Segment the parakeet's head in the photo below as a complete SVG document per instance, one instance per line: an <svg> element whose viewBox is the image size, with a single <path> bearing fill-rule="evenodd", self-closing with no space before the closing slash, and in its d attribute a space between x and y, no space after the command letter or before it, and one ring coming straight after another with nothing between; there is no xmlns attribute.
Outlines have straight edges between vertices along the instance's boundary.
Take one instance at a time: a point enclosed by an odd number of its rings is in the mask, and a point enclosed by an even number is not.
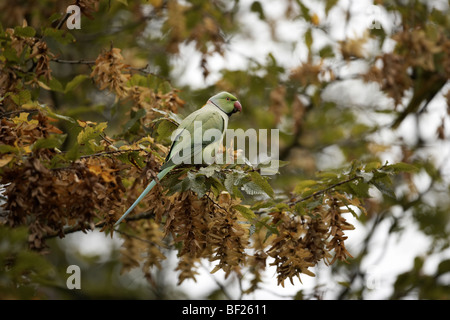
<svg viewBox="0 0 450 320"><path fill-rule="evenodd" d="M210 102L230 116L234 113L239 111L240 112L242 111L242 107L240 103L236 97L231 94L227 92L222 92L215 95L209 99Z"/></svg>

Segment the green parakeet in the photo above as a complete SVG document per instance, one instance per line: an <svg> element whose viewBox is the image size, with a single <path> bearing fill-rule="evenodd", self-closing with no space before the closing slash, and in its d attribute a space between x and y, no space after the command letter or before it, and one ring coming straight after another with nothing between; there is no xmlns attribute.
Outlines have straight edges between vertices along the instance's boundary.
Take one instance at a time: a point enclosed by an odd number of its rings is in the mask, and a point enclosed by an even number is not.
<svg viewBox="0 0 450 320"><path fill-rule="evenodd" d="M187 116L180 124L175 133L176 134L169 152L157 176L158 180L163 179L173 168L182 163L197 163L197 159L202 159L204 163L211 159L204 159L212 155L221 142L228 125L228 119L233 113L242 111L242 106L235 96L227 92L223 92L211 97L203 107ZM119 224L153 188L157 182L153 179L142 193L131 206L114 225Z"/></svg>

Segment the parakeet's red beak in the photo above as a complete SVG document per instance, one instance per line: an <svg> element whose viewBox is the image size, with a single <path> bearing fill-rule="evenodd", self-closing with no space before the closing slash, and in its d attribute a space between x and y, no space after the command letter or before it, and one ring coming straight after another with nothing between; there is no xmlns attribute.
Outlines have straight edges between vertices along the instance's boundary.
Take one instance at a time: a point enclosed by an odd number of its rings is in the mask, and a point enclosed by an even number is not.
<svg viewBox="0 0 450 320"><path fill-rule="evenodd" d="M234 113L239 111L240 112L242 112L242 107L239 101L235 101L234 106L233 114Z"/></svg>

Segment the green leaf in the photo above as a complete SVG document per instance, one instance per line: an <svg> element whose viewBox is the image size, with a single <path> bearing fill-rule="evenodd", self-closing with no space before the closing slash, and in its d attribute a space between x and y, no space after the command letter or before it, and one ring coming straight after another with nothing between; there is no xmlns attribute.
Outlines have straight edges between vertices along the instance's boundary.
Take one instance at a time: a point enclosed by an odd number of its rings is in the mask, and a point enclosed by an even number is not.
<svg viewBox="0 0 450 320"><path fill-rule="evenodd" d="M374 173L370 172L366 172L358 171L357 173L356 171L356 176L363 178L364 182L368 182L374 177Z"/></svg>
<svg viewBox="0 0 450 320"><path fill-rule="evenodd" d="M58 12L53 13L48 19L47 18L48 22L53 23L57 21L62 18L62 14Z"/></svg>
<svg viewBox="0 0 450 320"><path fill-rule="evenodd" d="M258 185L252 181L246 183L240 188L248 194L251 195L255 195L266 194L266 192Z"/></svg>
<svg viewBox="0 0 450 320"><path fill-rule="evenodd" d="M14 35L21 37L34 37L36 33L35 29L29 26L24 27L20 27L18 26L14 28Z"/></svg>
<svg viewBox="0 0 450 320"><path fill-rule="evenodd" d="M442 274L450 272L450 259L448 259L440 262L437 269L437 275L442 275Z"/></svg>
<svg viewBox="0 0 450 320"><path fill-rule="evenodd" d="M256 216L253 211L249 208L241 205L234 205L233 208L234 209L240 212L244 218L250 221L254 219Z"/></svg>
<svg viewBox="0 0 450 320"><path fill-rule="evenodd" d="M379 169L381 165L382 164L378 161L373 161L375 162L369 162L369 163L365 165L364 170L367 172L377 169Z"/></svg>
<svg viewBox="0 0 450 320"><path fill-rule="evenodd" d="M137 74L133 74L131 78L128 80L127 85L131 87L138 86L148 87L147 86L147 78L144 76L140 74L136 73Z"/></svg>
<svg viewBox="0 0 450 320"><path fill-rule="evenodd" d="M171 92L173 88L172 87L169 81L163 81L163 82L159 84L158 89L162 94L165 94Z"/></svg>
<svg viewBox="0 0 450 320"><path fill-rule="evenodd" d="M234 186L233 188L232 186L232 190L231 194L236 197L240 199L244 198L244 196L241 191L239 187L238 186Z"/></svg>
<svg viewBox="0 0 450 320"><path fill-rule="evenodd" d="M298 4L301 10L301 15L306 21L311 22L311 17L309 13L309 8L304 5L301 0L297 0L297 4Z"/></svg>
<svg viewBox="0 0 450 320"><path fill-rule="evenodd" d="M124 152L120 153L115 157L118 159L122 162L128 164L137 165L139 168L143 168L145 165L144 159L140 156L138 151L134 151L130 152Z"/></svg>
<svg viewBox="0 0 450 320"><path fill-rule="evenodd" d="M208 178L207 179L210 191L212 191L215 197L218 197L222 192L226 192L226 190L224 186L223 185L222 181L213 176Z"/></svg>
<svg viewBox="0 0 450 320"><path fill-rule="evenodd" d="M183 168L180 168L172 170L170 174L168 174L162 181L161 179L161 183L166 189L167 187L168 191L167 195L171 195L177 192L181 192L185 191L189 189L189 179L185 178L186 179L181 180L181 177L183 177L193 168L187 167ZM145 166L145 163L142 164Z"/></svg>
<svg viewBox="0 0 450 320"><path fill-rule="evenodd" d="M297 194L301 195L305 193L305 191L311 190L312 185L313 186L315 186L319 183L317 181L313 180L303 180L297 184L293 192Z"/></svg>
<svg viewBox="0 0 450 320"><path fill-rule="evenodd" d="M183 188L189 189L196 193L197 193L198 197L200 198L204 196L204 194L208 191L209 187L205 182L206 178L205 177L201 175L197 175L196 173L192 172L188 172L187 174L187 178L183 180L184 185Z"/></svg>
<svg viewBox="0 0 450 320"><path fill-rule="evenodd" d="M264 201L259 201L253 204L252 204L251 208L252 210L256 210L273 207L275 204L275 202L271 200L267 201L266 200Z"/></svg>
<svg viewBox="0 0 450 320"><path fill-rule="evenodd" d="M259 163L257 166L260 170L261 174L266 175L274 175L278 173L279 172L279 168L283 167L289 164L289 163L290 162L281 160L271 159L271 160L264 162Z"/></svg>
<svg viewBox="0 0 450 320"><path fill-rule="evenodd" d="M73 35L65 30L52 28L49 27L44 29L44 36L51 38L58 42L62 44L67 44L75 42L75 39Z"/></svg>
<svg viewBox="0 0 450 320"><path fill-rule="evenodd" d="M369 184L361 181L357 181L350 183L348 183L348 185L354 195L355 195L359 198L370 198L369 191Z"/></svg>
<svg viewBox="0 0 450 320"><path fill-rule="evenodd" d="M385 195L394 199L396 198L396 196L392 188L392 182L389 177L390 176L385 175L380 177L372 179L370 183L371 184L375 186L379 191Z"/></svg>
<svg viewBox="0 0 450 320"><path fill-rule="evenodd" d="M266 236L264 240L264 241L266 240L273 234L279 235L279 232L275 225L268 224L267 222L270 218L269 217L265 217L257 222L256 225L257 229L261 229L261 227L265 227L267 230ZM278 223L281 223L281 219L280 222Z"/></svg>
<svg viewBox="0 0 450 320"><path fill-rule="evenodd" d="M124 125L123 130L123 132L126 132L130 130L136 123L138 121L147 114L145 109L139 109L128 122Z"/></svg>
<svg viewBox="0 0 450 320"><path fill-rule="evenodd" d="M220 170L220 167L216 164L211 164L213 165L208 165L210 166L200 168L199 173L204 175L209 178L210 177L216 172Z"/></svg>
<svg viewBox="0 0 450 320"><path fill-rule="evenodd" d="M0 146L0 153L2 154L11 152L16 153L18 153L20 148L16 147L10 145L2 144Z"/></svg>
<svg viewBox="0 0 450 320"><path fill-rule="evenodd" d="M171 121L165 119L161 119L157 129L158 139L159 141L163 141L167 139L171 140L170 139L172 134L177 128L177 126Z"/></svg>
<svg viewBox="0 0 450 320"><path fill-rule="evenodd" d="M299 202L297 203L296 203L294 207L294 211L299 215L305 215L306 213L305 206L304 208L304 204L303 202Z"/></svg>
<svg viewBox="0 0 450 320"><path fill-rule="evenodd" d="M6 59L7 60L13 62L19 62L20 59L18 55L17 56L17 52L14 48L10 47L5 47L3 50L3 55Z"/></svg>
<svg viewBox="0 0 450 320"><path fill-rule="evenodd" d="M50 169L61 168L66 166L67 164L67 159L65 154L55 154L57 155L53 156L50 162Z"/></svg>
<svg viewBox="0 0 450 320"><path fill-rule="evenodd" d="M23 299L31 299L36 298L36 292L34 287L39 283L53 286L52 282L56 271L49 261L36 252L28 249L28 242L27 244L28 233L27 229L23 226L12 228L4 226L0 226L0 233L2 237L2 244L0 247L0 263L2 275L2 293L7 292L13 297L19 297ZM20 296L16 295L20 292Z"/></svg>
<svg viewBox="0 0 450 320"><path fill-rule="evenodd" d="M65 154L65 159L72 161L76 160L81 156L80 151L80 147L78 144L74 144Z"/></svg>
<svg viewBox="0 0 450 320"><path fill-rule="evenodd" d="M260 187L269 197L273 198L274 194L274 192L271 186L265 178L261 176L258 172L254 171L249 173L249 175L254 183Z"/></svg>
<svg viewBox="0 0 450 320"><path fill-rule="evenodd" d="M328 45L324 47L319 51L319 56L324 59L329 58L334 58L335 56L332 46Z"/></svg>
<svg viewBox="0 0 450 320"><path fill-rule="evenodd" d="M310 212L311 214L312 212L312 210L322 205L323 203L323 196L321 196L316 199L314 198L311 200L307 202L306 207Z"/></svg>
<svg viewBox="0 0 450 320"><path fill-rule="evenodd" d="M46 83L52 91L60 92L63 93L64 91L62 84L55 78L53 77L52 79L47 82Z"/></svg>
<svg viewBox="0 0 450 320"><path fill-rule="evenodd" d="M13 94L11 95L11 99L18 105L22 105L27 103L31 101L31 92L28 90L22 90L17 94Z"/></svg>
<svg viewBox="0 0 450 320"><path fill-rule="evenodd" d="M330 183L330 184L334 183L339 182L338 178L339 178L339 172L327 171L316 172L316 177L320 178L320 181L323 183ZM305 180L308 181L312 181L310 180Z"/></svg>
<svg viewBox="0 0 450 320"><path fill-rule="evenodd" d="M347 174L350 175L356 174L356 172L361 170L362 169L362 165L360 161L358 160L353 160L351 164L350 172Z"/></svg>
<svg viewBox="0 0 450 320"><path fill-rule="evenodd" d="M66 86L64 90L65 93L67 93L73 90L81 84L84 80L89 78L89 76L88 75L80 74L82 75L78 75L66 84Z"/></svg>
<svg viewBox="0 0 450 320"><path fill-rule="evenodd" d="M345 281L338 281L337 283L342 286L346 288L350 288L350 286L351 286L349 282Z"/></svg>
<svg viewBox="0 0 450 320"><path fill-rule="evenodd" d="M304 37L305 35L305 43L308 49L308 51L311 51L311 47L313 42L312 33L312 29L310 28L308 28L307 32L306 30Z"/></svg>
<svg viewBox="0 0 450 320"><path fill-rule="evenodd" d="M249 9L253 12L257 13L258 15L261 20L265 20L265 16L263 8L260 2L258 1L254 1Z"/></svg>
<svg viewBox="0 0 450 320"><path fill-rule="evenodd" d="M66 116L61 115L53 112L48 106L41 106L43 111L45 112L47 116L57 119L67 121L71 123L75 124L77 123L73 118Z"/></svg>
<svg viewBox="0 0 450 320"><path fill-rule="evenodd" d="M49 136L51 137L39 139L35 142L33 144L31 148L34 151L40 149L51 149L60 147L64 142L67 136L67 134L57 134L53 135Z"/></svg>
<svg viewBox="0 0 450 320"><path fill-rule="evenodd" d="M165 111L154 108L152 108L152 110L165 116L165 118L167 118L171 120L177 124L179 125L182 121L183 120L179 115L174 113L170 111L167 112ZM154 121L158 121L162 120L162 118L161 119L157 119Z"/></svg>
<svg viewBox="0 0 450 320"><path fill-rule="evenodd" d="M386 171L387 171L391 172L395 174L403 172L417 172L418 170L419 169L415 166L411 164L400 162L395 164L385 166L383 169Z"/></svg>
<svg viewBox="0 0 450 320"><path fill-rule="evenodd" d="M325 12L327 16L328 14L328 12L337 4L338 0L327 0L326 3L325 8Z"/></svg>
<svg viewBox="0 0 450 320"><path fill-rule="evenodd" d="M370 28L370 36L374 38L378 38L379 42L379 48L382 48L383 45L387 35L386 31L384 29L381 24L379 24L379 28ZM374 20L373 22L375 22Z"/></svg>
<svg viewBox="0 0 450 320"><path fill-rule="evenodd" d="M353 210L351 206L346 204L346 207L352 215L353 217L358 218L359 218L358 214Z"/></svg>
<svg viewBox="0 0 450 320"><path fill-rule="evenodd" d="M237 172L227 173L224 181L224 185L226 189L229 193L233 195L235 190L234 191L234 187L239 185L242 179L242 175Z"/></svg>
<svg viewBox="0 0 450 320"><path fill-rule="evenodd" d="M102 122L94 126L88 126L78 134L77 139L78 144L82 145L85 144L92 139L96 138L105 130L107 126L107 122Z"/></svg>

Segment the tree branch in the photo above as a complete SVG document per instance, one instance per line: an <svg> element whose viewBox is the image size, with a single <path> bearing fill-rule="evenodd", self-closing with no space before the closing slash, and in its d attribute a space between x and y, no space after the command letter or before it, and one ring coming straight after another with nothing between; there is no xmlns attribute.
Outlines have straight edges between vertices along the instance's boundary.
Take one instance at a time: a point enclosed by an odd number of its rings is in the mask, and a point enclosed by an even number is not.
<svg viewBox="0 0 450 320"><path fill-rule="evenodd" d="M350 178L340 182L334 184L324 189L317 191L312 194L302 198L286 203L290 206L292 206L300 202L306 201L307 200L318 195L325 193L330 190L336 187L353 181L362 178L357 176L356 176L351 178Z"/></svg>
<svg viewBox="0 0 450 320"><path fill-rule="evenodd" d="M135 221L150 218L154 216L154 214L153 210L149 210L132 216L127 217L124 221ZM65 235L77 232L86 230L85 226L81 225L74 225L76 226L71 226L64 229L63 233L64 237ZM43 239L48 239L57 237L61 234L57 232L52 232L54 233L49 233L44 236ZM105 221L103 220L95 224L93 229L92 227L91 230L93 230L96 228L101 228L105 226ZM121 231L117 229L113 229L113 230L119 232L117 233L122 233Z"/></svg>
<svg viewBox="0 0 450 320"><path fill-rule="evenodd" d="M371 240L380 224L385 217L386 211L385 211L375 216L374 222L368 233L363 241L363 246L361 251L357 257L352 261L356 261L355 268L352 270L348 280L348 286L344 287L337 297L337 300L341 300L345 299L350 292L353 284L359 275L363 281L366 275L361 271L361 261L366 255L369 249L369 245Z"/></svg>
<svg viewBox="0 0 450 320"><path fill-rule="evenodd" d="M349 178L329 186L323 189L317 191L312 194L296 200L287 202L286 203L290 208L298 203L305 201L309 199L325 193L330 190L336 187L353 181L361 178L362 177L354 176L356 177ZM258 210L254 212L257 215L267 212L267 208L263 208L265 209ZM273 205L272 207L268 207L268 209L270 209L274 207Z"/></svg>
<svg viewBox="0 0 450 320"><path fill-rule="evenodd" d="M95 65L96 61L94 60L86 60L82 59L78 60L66 60L64 59L54 58L50 60L50 61L63 64L80 64L91 65ZM161 76L157 74L152 72L148 70L148 65L146 65L146 66L142 68L130 67L127 68L128 70L141 73L144 74L153 76L170 83L170 79Z"/></svg>
<svg viewBox="0 0 450 320"><path fill-rule="evenodd" d="M82 60L84 59L76 60L66 60L64 59L54 58L49 61L65 64L82 64L93 65L95 64L95 60Z"/></svg>
<svg viewBox="0 0 450 320"><path fill-rule="evenodd" d="M132 238L151 245L155 246L159 246L165 248L167 248L168 247L164 244L158 244L154 242L137 236L124 231L118 229L114 229L114 231L119 233L127 237Z"/></svg>
<svg viewBox="0 0 450 320"><path fill-rule="evenodd" d="M141 149L131 149L129 150L114 150L101 152L93 154L86 155L80 156L80 159L107 155L121 153L133 152L140 151L145 151Z"/></svg>
<svg viewBox="0 0 450 320"><path fill-rule="evenodd" d="M6 112L0 114L0 118L7 117L14 114L21 113L30 113L39 112L39 109L18 109L20 110L15 110L7 112Z"/></svg>
<svg viewBox="0 0 450 320"><path fill-rule="evenodd" d="M229 300L233 300L232 296L227 292L226 287L226 286L219 282L215 277L205 265L201 264L201 267L205 270L207 271L211 278L220 289L225 297Z"/></svg>
<svg viewBox="0 0 450 320"><path fill-rule="evenodd" d="M72 14L67 12L64 16L59 22L57 26L54 28L59 29L61 29L63 25L67 20L70 16Z"/></svg>

